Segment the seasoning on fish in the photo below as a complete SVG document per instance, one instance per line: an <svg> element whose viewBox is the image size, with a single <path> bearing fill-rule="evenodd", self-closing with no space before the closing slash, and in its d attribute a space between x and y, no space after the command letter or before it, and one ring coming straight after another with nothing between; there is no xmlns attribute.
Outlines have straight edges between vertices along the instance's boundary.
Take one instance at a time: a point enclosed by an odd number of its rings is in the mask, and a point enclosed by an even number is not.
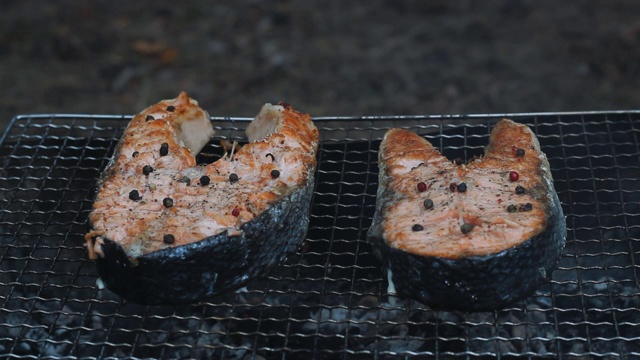
<svg viewBox="0 0 640 360"><path fill-rule="evenodd" d="M467 188L466 182L465 184L464 182L457 185L457 191L460 192L466 192Z"/></svg>
<svg viewBox="0 0 640 360"><path fill-rule="evenodd" d="M169 146L167 142L161 144L159 152L160 154L160 156L164 156L168 155Z"/></svg>
<svg viewBox="0 0 640 360"><path fill-rule="evenodd" d="M427 190L427 186L424 182L420 182L417 184L417 188L419 192L423 192Z"/></svg>
<svg viewBox="0 0 640 360"><path fill-rule="evenodd" d="M513 182L517 181L519 180L519 176L518 172L514 171L510 171L512 172L509 172L509 180Z"/></svg>
<svg viewBox="0 0 640 360"><path fill-rule="evenodd" d="M132 201L137 201L141 199L141 197L138 190L131 190L128 195L129 199L134 200Z"/></svg>
<svg viewBox="0 0 640 360"><path fill-rule="evenodd" d="M274 179L278 178L280 175L280 173L277 169L273 169L270 173L271 177Z"/></svg>
<svg viewBox="0 0 640 360"><path fill-rule="evenodd" d="M468 234L474 227L473 225L468 223L463 223L465 224L461 225L460 230L463 234Z"/></svg>
<svg viewBox="0 0 640 360"><path fill-rule="evenodd" d="M525 204L521 204L518 209L518 210L523 212L526 211L530 211L534 208L533 207L531 203L527 203Z"/></svg>
<svg viewBox="0 0 640 360"><path fill-rule="evenodd" d="M523 186L519 185L517 186L516 186L515 190L516 194L520 195L524 194L526 190L525 189Z"/></svg>
<svg viewBox="0 0 640 360"><path fill-rule="evenodd" d="M175 238L174 235L170 234L166 234L164 235L163 236L163 242L166 244L173 244L175 242Z"/></svg>
<svg viewBox="0 0 640 360"><path fill-rule="evenodd" d="M525 150L521 148L518 148L516 151L516 156L520 157L524 157L525 153Z"/></svg>
<svg viewBox="0 0 640 360"><path fill-rule="evenodd" d="M238 179L238 175L235 173L231 173L229 176L229 181L232 183L237 182L239 178Z"/></svg>
<svg viewBox="0 0 640 360"><path fill-rule="evenodd" d="M434 202L430 199L425 199L423 203L425 209L429 210L433 208L434 206Z"/></svg>
<svg viewBox="0 0 640 360"><path fill-rule="evenodd" d="M446 159L439 151L421 136L403 129L391 129L384 136L378 153L379 187L374 216L367 237L387 268L390 282L400 296L416 299L434 308L480 311L501 308L532 293L546 278L542 274L550 274L562 251L566 240L566 226L560 202L554 189L548 161L532 131L527 126L505 119L493 126L484 156L459 165ZM428 205L422 194L417 192L412 184L412 179L429 179L430 188L451 190L429 192ZM526 149L530 156L516 157L519 148ZM460 196L460 187L463 183L468 186L465 196ZM513 181L528 191L514 190ZM413 230L414 224L420 224L422 231ZM431 202L439 204L429 210ZM516 173L516 178L505 174Z"/></svg>
<svg viewBox="0 0 640 360"><path fill-rule="evenodd" d="M149 165L145 165L144 167L143 165L142 171L145 176L149 175L155 169Z"/></svg>
<svg viewBox="0 0 640 360"><path fill-rule="evenodd" d="M217 294L239 288L255 277L266 273L303 244L308 225L319 136L311 117L288 106L266 104L247 128L245 146L236 146L232 157L223 157L207 165L197 165L195 156L211 139L214 134L211 117L184 93L175 99L164 100L146 109L132 119L117 146L112 159L98 181L98 190L89 219L91 230L86 237L89 258L95 259L98 272L108 289L131 301L149 304L172 304L197 302ZM273 181L271 171L276 167L281 174L278 181ZM140 176L146 164L154 169L146 176ZM242 180L242 187L230 182L233 178ZM192 179L199 179L199 186L191 186ZM146 121L148 116L153 116L156 121Z"/></svg>

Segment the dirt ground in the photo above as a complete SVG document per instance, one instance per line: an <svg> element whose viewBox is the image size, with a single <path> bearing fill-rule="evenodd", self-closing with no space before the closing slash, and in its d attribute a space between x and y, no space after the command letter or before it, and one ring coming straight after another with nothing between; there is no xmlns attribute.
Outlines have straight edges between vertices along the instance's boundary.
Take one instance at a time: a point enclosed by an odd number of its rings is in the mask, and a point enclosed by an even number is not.
<svg viewBox="0 0 640 360"><path fill-rule="evenodd" d="M139 2L133 1L3 1L0 40L0 130L17 114L46 113L132 114L161 99L173 97L184 89L214 116L253 116L263 103L283 100L315 116L345 115L442 114L639 109L638 80L640 73L640 1L572 1L538 0L461 1L429 0L308 1L300 0L225 2L191 1L178 5L176 1Z"/></svg>

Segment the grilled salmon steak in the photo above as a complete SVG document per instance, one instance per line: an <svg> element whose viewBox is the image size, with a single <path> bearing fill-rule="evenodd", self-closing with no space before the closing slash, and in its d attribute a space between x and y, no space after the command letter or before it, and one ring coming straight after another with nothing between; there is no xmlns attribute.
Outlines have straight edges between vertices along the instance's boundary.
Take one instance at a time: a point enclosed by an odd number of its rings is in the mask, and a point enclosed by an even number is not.
<svg viewBox="0 0 640 360"><path fill-rule="evenodd" d="M399 129L389 129L381 142L378 159L380 171L375 215L368 236L378 256L382 258L389 272L390 285L401 295L414 298L432 307L474 311L496 309L529 295L549 276L563 249L566 238L566 225L560 202L554 189L548 161L533 133L527 126L503 118L493 129L483 157L466 164L457 164L448 160L425 139L410 131Z"/></svg>
<svg viewBox="0 0 640 360"><path fill-rule="evenodd" d="M318 132L309 115L296 111L286 104L276 105L266 104L246 129L248 143L243 146L234 146L223 157L208 165L197 165L195 155L210 141L214 131L207 113L183 92L175 99L162 101L144 110L132 119L118 144L112 159L98 181L98 190L89 219L92 229L86 236L89 258L97 260L98 273L108 288L128 300L151 304L195 302L227 290L239 287L255 276L264 274L302 244L307 230L316 162Z"/></svg>

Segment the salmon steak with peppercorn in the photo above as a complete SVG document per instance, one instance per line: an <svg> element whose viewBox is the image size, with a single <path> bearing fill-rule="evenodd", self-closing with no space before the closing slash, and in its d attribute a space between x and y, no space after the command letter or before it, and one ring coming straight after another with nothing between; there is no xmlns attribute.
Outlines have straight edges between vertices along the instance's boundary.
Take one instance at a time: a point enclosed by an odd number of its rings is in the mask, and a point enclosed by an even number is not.
<svg viewBox="0 0 640 360"><path fill-rule="evenodd" d="M96 260L98 273L107 288L130 301L149 304L192 303L241 287L254 277L264 275L302 245L307 231L316 164L317 147L319 134L309 115L295 111L291 106L266 104L246 129L247 143L242 146L234 146L219 159L207 165L196 164L196 156L215 134L208 114L183 92L175 99L161 101L133 117L116 147L113 157L98 181L98 189L89 218L91 228L86 237L89 258Z"/></svg>
<svg viewBox="0 0 640 360"><path fill-rule="evenodd" d="M392 129L385 134L379 149L379 182L374 219L367 235L376 253L385 263L390 292L415 299L435 308L471 311L479 311L497 309L530 295L548 278L562 252L566 239L566 224L559 199L555 191L548 161L535 134L526 126L504 118L493 127L483 156L463 165L450 161L422 137L408 130Z"/></svg>

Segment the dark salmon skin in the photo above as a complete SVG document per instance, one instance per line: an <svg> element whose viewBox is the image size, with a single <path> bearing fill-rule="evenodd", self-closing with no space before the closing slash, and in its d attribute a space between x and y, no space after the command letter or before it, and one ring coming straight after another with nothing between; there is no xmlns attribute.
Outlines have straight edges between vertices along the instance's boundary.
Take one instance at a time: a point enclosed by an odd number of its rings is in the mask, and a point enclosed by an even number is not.
<svg viewBox="0 0 640 360"><path fill-rule="evenodd" d="M98 190L89 219L92 229L86 236L89 257L96 260L98 272L108 289L131 301L150 304L162 304L196 302L216 294L240 287L253 277L263 275L301 245L306 235L316 166L318 132L309 115L295 111L288 105L265 105L247 129L248 143L241 147L235 145L220 159L206 166L196 165L195 156L210 139L214 133L210 119L194 100L183 93L175 99L162 101L146 109L132 119L118 145L113 158L98 181Z"/></svg>
<svg viewBox="0 0 640 360"><path fill-rule="evenodd" d="M529 295L549 276L561 253L566 240L566 225L560 202L554 189L548 161L533 133L527 126L503 118L493 129L483 157L467 164L457 164L446 159L425 139L408 130L392 129L385 134L379 150L379 184L375 215L367 236L378 256L382 258L389 272L390 288L394 288L400 295L416 299L435 308L476 311L500 308Z"/></svg>

